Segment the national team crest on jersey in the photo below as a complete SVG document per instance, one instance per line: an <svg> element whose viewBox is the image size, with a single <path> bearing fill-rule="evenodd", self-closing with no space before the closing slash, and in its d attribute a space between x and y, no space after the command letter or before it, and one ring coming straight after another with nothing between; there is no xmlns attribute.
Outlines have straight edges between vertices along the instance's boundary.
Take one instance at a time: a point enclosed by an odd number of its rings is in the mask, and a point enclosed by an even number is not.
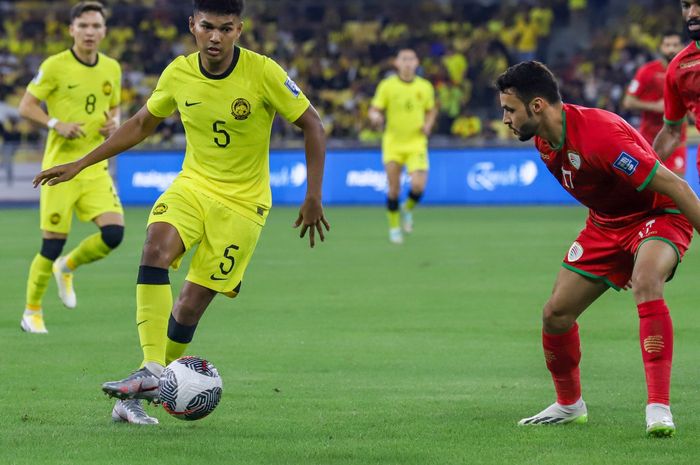
<svg viewBox="0 0 700 465"><path fill-rule="evenodd" d="M639 161L630 155L623 151L618 157L613 164L612 166L630 176L635 172L639 164Z"/></svg>
<svg viewBox="0 0 700 465"><path fill-rule="evenodd" d="M578 170L580 168L581 164L581 160L580 155L575 152L571 151L567 153L569 161L574 168Z"/></svg>
<svg viewBox="0 0 700 465"><path fill-rule="evenodd" d="M288 76L284 84L290 91L294 96L294 97L298 97L301 92L301 91L294 81L289 77Z"/></svg>
<svg viewBox="0 0 700 465"><path fill-rule="evenodd" d="M163 203L158 203L153 209L153 215L159 215L163 214L167 212L168 208L167 204Z"/></svg>
<svg viewBox="0 0 700 465"><path fill-rule="evenodd" d="M567 254L567 258L569 262L574 262L578 260L583 256L584 250L580 243L579 244L576 240L571 246Z"/></svg>
<svg viewBox="0 0 700 465"><path fill-rule="evenodd" d="M54 213L50 216L50 220L51 224L56 225L60 223L61 219L61 215L58 213Z"/></svg>
<svg viewBox="0 0 700 465"><path fill-rule="evenodd" d="M103 83L102 90L105 96L108 96L112 94L113 88L113 87L111 83L112 82L106 81Z"/></svg>
<svg viewBox="0 0 700 465"><path fill-rule="evenodd" d="M231 105L231 113L233 117L237 120L243 120L247 119L251 112L251 105L246 99L242 98L237 98Z"/></svg>

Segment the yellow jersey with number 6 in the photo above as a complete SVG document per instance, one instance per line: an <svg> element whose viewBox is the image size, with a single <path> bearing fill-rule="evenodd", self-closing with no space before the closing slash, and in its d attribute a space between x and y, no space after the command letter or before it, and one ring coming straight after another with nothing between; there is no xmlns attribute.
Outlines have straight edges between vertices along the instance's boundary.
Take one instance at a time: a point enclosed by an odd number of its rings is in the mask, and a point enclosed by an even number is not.
<svg viewBox="0 0 700 465"><path fill-rule="evenodd" d="M147 103L148 111L157 117L164 118L178 110L186 132L186 151L180 178L188 180L195 190L212 198L262 225L271 206L269 174L269 149L271 129L276 112L292 123L305 112L310 104L308 100L282 68L270 58L236 46L232 63L228 70L219 75L211 75L202 66L199 53L178 57L163 71L155 90Z"/></svg>
<svg viewBox="0 0 700 465"><path fill-rule="evenodd" d="M41 101L46 102L49 117L65 123L82 123L81 129L86 135L73 139L66 139L53 130L49 131L42 165L42 169L74 161L84 156L102 143L105 138L98 132L106 121L105 112L119 105L121 92L121 69L118 61L98 52L96 63L92 64L83 63L75 54L71 48L65 51L49 57L42 63L38 72L27 88L28 92ZM107 161L103 161L86 169L78 175L83 180L103 175L107 167Z"/></svg>

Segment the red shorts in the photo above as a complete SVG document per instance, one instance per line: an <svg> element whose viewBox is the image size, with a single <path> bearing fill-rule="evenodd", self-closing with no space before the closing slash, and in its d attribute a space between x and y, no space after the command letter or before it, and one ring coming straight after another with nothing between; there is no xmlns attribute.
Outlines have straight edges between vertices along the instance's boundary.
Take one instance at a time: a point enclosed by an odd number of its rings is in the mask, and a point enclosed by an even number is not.
<svg viewBox="0 0 700 465"><path fill-rule="evenodd" d="M676 149L666 160L664 164L667 168L675 173L681 173L684 175L686 171L687 157L687 149L684 143Z"/></svg>
<svg viewBox="0 0 700 465"><path fill-rule="evenodd" d="M668 243L676 250L679 262L689 246L693 236L693 227L682 214L661 214L656 216L651 216L630 225L614 229L595 225L589 217L586 225L570 248L563 262L565 268L591 278L602 280L611 287L618 290L628 283L632 274L636 254L640 245L649 240L661 240Z"/></svg>

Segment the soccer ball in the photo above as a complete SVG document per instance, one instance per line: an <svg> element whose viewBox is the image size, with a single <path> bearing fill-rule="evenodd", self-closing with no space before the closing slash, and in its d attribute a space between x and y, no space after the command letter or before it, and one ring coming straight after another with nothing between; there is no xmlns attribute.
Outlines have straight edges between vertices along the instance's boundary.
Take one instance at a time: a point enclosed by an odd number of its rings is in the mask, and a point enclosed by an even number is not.
<svg viewBox="0 0 700 465"><path fill-rule="evenodd" d="M210 414L216 407L221 399L222 391L222 381L217 370L213 364L202 358L191 356L185 356L174 361L165 368L159 382L160 398L163 408L174 417L183 420L198 420Z"/></svg>

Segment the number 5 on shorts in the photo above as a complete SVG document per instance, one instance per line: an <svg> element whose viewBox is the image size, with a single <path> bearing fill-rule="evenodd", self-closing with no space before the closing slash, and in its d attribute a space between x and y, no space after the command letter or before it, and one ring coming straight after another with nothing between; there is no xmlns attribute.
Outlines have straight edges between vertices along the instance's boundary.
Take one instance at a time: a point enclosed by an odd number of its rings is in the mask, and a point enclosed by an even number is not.
<svg viewBox="0 0 700 465"><path fill-rule="evenodd" d="M238 246L232 244L225 249L223 256L228 261L223 261L219 264L219 268L221 272L224 276L228 275L232 270L234 266L235 262L234 257L230 253L235 250L239 250Z"/></svg>

